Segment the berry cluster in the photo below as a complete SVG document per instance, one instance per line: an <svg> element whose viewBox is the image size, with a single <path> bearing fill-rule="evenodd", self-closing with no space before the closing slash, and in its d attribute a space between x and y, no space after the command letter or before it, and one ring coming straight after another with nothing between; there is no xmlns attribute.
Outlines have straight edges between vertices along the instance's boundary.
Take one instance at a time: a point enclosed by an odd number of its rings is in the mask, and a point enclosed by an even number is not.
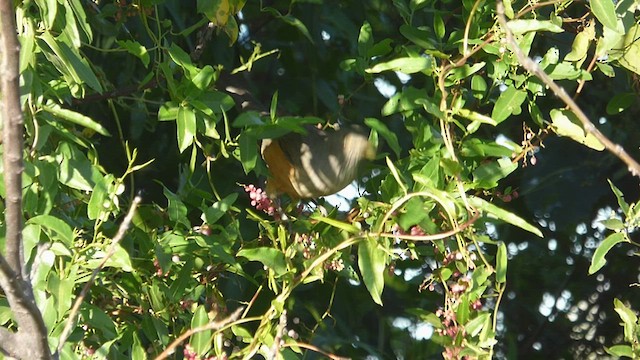
<svg viewBox="0 0 640 360"><path fill-rule="evenodd" d="M295 233L295 241L302 246L302 254L305 259L309 259L315 255L317 248L315 240L319 235L316 233L312 235L310 234L305 234Z"/></svg>
<svg viewBox="0 0 640 360"><path fill-rule="evenodd" d="M444 310L440 309L436 311L436 315L441 319L444 328L440 329L436 329L436 333L441 336L445 336L449 337L454 341L459 334L464 337L466 333L464 326L459 326L457 322L456 315L453 309ZM459 354L463 348L458 346L447 346L442 354L444 359L460 359Z"/></svg>
<svg viewBox="0 0 640 360"><path fill-rule="evenodd" d="M340 258L336 259L334 259L330 261L325 263L324 267L328 270L332 270L336 272L340 272L341 271L345 268L344 261Z"/></svg>
<svg viewBox="0 0 640 360"><path fill-rule="evenodd" d="M227 358L226 353L225 355L217 356L213 356L202 358L201 358L191 346L192 345L187 344L184 349L183 351L184 359L187 360L226 360Z"/></svg>
<svg viewBox="0 0 640 360"><path fill-rule="evenodd" d="M514 191L506 191L505 193L499 192L501 191L496 192L496 196L504 202L507 203L519 197L519 194L517 190L512 190Z"/></svg>
<svg viewBox="0 0 640 360"><path fill-rule="evenodd" d="M419 226L415 225L411 227L410 231L410 235L415 236L424 236L425 234L424 230Z"/></svg>
<svg viewBox="0 0 640 360"><path fill-rule="evenodd" d="M156 269L156 273L155 271L156 276L162 277L163 276L168 276L168 272L166 273L165 274L161 267L157 258L156 257L153 261L154 268Z"/></svg>
<svg viewBox="0 0 640 360"><path fill-rule="evenodd" d="M257 209L262 211L271 216L274 216L274 218L280 218L280 214L278 213L277 208L273 201L267 194L263 189L256 187L252 184L248 185L244 185L244 190L248 193L251 200L251 205Z"/></svg>

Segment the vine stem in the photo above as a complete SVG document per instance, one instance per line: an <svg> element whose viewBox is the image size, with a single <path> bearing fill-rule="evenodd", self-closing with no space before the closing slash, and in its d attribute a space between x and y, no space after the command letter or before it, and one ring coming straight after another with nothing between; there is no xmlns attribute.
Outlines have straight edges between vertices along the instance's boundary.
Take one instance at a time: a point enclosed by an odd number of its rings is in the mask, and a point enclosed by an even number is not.
<svg viewBox="0 0 640 360"><path fill-rule="evenodd" d="M512 32L509 27L505 15L504 3L500 0L496 4L497 19L505 32L507 42L518 61L526 70L540 79L545 85L549 87L556 96L562 100L565 104L576 116L581 123L585 132L594 136L611 153L617 157L627 165L629 171L632 175L640 178L640 164L626 152L622 146L615 143L599 131L573 99L564 89L558 85L540 68L536 62L522 52L514 37Z"/></svg>

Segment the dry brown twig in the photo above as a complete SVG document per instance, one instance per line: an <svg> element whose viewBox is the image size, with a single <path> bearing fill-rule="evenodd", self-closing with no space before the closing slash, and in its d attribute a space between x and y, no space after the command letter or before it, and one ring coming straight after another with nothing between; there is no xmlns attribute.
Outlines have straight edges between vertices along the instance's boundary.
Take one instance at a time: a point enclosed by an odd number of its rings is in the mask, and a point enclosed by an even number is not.
<svg viewBox="0 0 640 360"><path fill-rule="evenodd" d="M219 330L236 321L240 316L244 308L239 306L232 314L225 318L221 320L216 322L214 321L199 327L194 328L190 329L181 335L170 344L162 353L157 356L154 360L161 360L165 359L169 356L174 352L176 347L178 346L188 338L193 335L197 333L209 330Z"/></svg>
<svg viewBox="0 0 640 360"><path fill-rule="evenodd" d="M613 142L598 130L572 98L564 89L558 85L540 68L536 62L522 52L508 26L503 3L499 0L496 4L497 19L505 32L507 43L520 63L526 70L540 79L545 85L551 89L553 93L563 101L566 105L576 116L581 123L585 132L594 136L597 140L601 142L606 149L626 164L630 173L635 176L640 177L640 164L627 153L622 146Z"/></svg>
<svg viewBox="0 0 640 360"><path fill-rule="evenodd" d="M141 196L136 196L133 200L125 217L120 225L116 234L113 238L110 247L99 265L93 270L90 278L84 286L79 295L76 299L71 310L66 324L60 336L57 352L60 352L72 330L78 312L83 301L88 293L90 288L93 284L97 276L111 256L115 253L120 242L126 233L137 208L141 201Z"/></svg>

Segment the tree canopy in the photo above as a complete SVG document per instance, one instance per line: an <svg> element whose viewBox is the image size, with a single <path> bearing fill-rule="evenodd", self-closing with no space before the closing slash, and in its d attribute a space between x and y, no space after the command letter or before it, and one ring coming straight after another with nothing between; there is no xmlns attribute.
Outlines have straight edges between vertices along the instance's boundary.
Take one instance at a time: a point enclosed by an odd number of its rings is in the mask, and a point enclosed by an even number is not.
<svg viewBox="0 0 640 360"><path fill-rule="evenodd" d="M284 0L262 1L224 0L59 1L33 0L18 2L3 1L2 26L3 159L2 207L6 219L1 225L3 255L0 262L0 353L22 359L38 351L26 338L37 337L51 352L36 357L133 359L160 358L211 359L262 358L268 359L589 358L640 356L636 250L639 147L640 5L639 1L580 1ZM260 141L304 131L307 124L327 128L354 124L367 128L378 152L345 195L298 202L285 196L273 201L261 190L270 173L260 155ZM11 38L15 27L20 47L18 64L12 65ZM14 160L22 152L23 170ZM12 86L20 97L10 100ZM9 76L14 65L20 77Z"/></svg>

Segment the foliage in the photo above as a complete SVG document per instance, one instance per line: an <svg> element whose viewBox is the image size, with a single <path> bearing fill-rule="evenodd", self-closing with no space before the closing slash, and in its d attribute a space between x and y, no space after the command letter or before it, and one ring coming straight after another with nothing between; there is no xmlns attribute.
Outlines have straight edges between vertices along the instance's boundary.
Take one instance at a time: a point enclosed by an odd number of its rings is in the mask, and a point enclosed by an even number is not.
<svg viewBox="0 0 640 360"><path fill-rule="evenodd" d="M587 261L594 257L589 273L608 269L603 256L618 243L630 239L637 215L612 185L627 222L608 220L604 225L615 232L594 249L602 233L576 233L577 224L590 224L598 209L605 208L605 178L627 183L626 167L605 152L602 142L535 77L524 71L495 16L495 3L478 1L285 1L199 0L196 5L173 0L84 2L34 0L17 4L22 103L26 126L24 185L24 255L31 273L36 301L44 316L52 349L59 349L61 358L146 358L159 354L184 332L227 318L237 308L244 307L239 319L218 329L199 331L179 346L177 358L313 358L330 354L356 358L427 358L441 354L446 358L511 357L545 349L540 354L563 356L602 355L605 347L586 340L571 348L569 338L555 350L553 337L540 339L531 327L554 321L540 316L541 296L525 296L530 286L570 292L567 301L577 308L595 289L585 278ZM637 2L540 2L504 1L505 13L518 47L579 101L604 134L625 145L636 144L638 53ZM259 140L301 130L303 124L340 121L366 124L381 151L365 171L361 195L351 201L349 216L324 201L299 207L285 199L277 217L272 206L254 208L256 182L269 174L259 155ZM122 216L137 192L144 197L127 235L110 258L80 308L76 325L65 343L61 337L75 298L107 253ZM614 307L624 320L624 339L634 346L607 350L614 355L637 353L637 320L631 309L618 300ZM586 191L571 203L561 203L571 193L556 182L565 175L573 191L579 181L597 182L595 191ZM249 90L252 103L269 105L244 109L232 89ZM14 328L9 306L0 297L0 324ZM541 240L561 242L562 253L549 254ZM541 252L521 257L529 245ZM571 307L553 306L556 316ZM613 316L612 299L603 310ZM588 155L590 165L575 168Z"/></svg>

